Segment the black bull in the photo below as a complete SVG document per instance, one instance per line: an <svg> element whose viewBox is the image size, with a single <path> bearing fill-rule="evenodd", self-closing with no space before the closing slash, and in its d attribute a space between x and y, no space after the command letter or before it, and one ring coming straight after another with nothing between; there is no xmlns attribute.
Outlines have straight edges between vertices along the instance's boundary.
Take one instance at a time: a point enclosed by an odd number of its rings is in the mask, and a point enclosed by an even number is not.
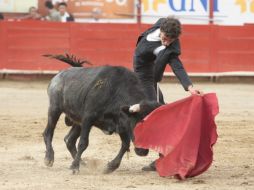
<svg viewBox="0 0 254 190"><path fill-rule="evenodd" d="M108 163L105 173L112 172L119 167L123 156L129 149L131 140L133 140L133 130L136 124L145 116L154 109L160 105L156 102L149 102L145 95L141 83L133 72L123 67L111 66L103 66L99 67L88 68L76 67L72 67L57 74L51 81L48 87L49 102L48 117L48 122L43 134L46 147L45 164L52 167L54 160L54 151L52 145L52 141L55 127L60 116L63 112L65 115L65 124L73 127L65 138L66 145L74 160L71 165L73 172L78 172L82 153L88 147L89 141L89 133L92 126L96 126L108 134L118 133L122 142L120 150L116 157L112 161ZM137 103L141 103L141 111L138 113L129 113L129 106ZM138 155L146 155L148 150L134 148ZM76 141L80 135L80 139L76 150Z"/></svg>

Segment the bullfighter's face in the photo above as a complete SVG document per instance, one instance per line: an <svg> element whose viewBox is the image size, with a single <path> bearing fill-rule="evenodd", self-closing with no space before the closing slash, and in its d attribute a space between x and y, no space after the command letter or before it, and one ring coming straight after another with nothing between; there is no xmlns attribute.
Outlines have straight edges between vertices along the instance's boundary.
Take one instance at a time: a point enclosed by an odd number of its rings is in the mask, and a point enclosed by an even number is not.
<svg viewBox="0 0 254 190"><path fill-rule="evenodd" d="M167 36L166 35L164 32L161 32L160 35L160 37L162 45L167 46L168 46L176 39L171 38Z"/></svg>

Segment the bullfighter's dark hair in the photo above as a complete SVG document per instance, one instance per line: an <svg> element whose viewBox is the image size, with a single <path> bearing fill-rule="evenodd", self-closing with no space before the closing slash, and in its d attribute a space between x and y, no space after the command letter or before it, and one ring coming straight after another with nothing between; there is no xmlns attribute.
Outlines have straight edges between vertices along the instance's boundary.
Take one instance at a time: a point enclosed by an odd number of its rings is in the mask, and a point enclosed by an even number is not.
<svg viewBox="0 0 254 190"><path fill-rule="evenodd" d="M50 1L45 1L45 5L44 3L45 7L47 7L49 9L53 9L54 7L53 3L51 2L53 1L48 0Z"/></svg>
<svg viewBox="0 0 254 190"><path fill-rule="evenodd" d="M162 21L160 28L161 32L164 32L167 37L174 39L179 37L181 33L181 24L179 20L175 18L171 17L168 17Z"/></svg>

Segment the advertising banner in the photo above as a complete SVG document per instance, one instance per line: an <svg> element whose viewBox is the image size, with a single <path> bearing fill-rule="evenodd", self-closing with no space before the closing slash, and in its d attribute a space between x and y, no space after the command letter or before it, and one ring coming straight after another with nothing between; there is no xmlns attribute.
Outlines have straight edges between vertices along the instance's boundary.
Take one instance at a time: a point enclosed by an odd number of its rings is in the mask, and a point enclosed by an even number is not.
<svg viewBox="0 0 254 190"><path fill-rule="evenodd" d="M224 25L240 25L248 23L254 23L254 0L142 0L142 23L151 23L155 22L158 18L173 15L181 19L182 23L187 24L209 24L210 1L213 1L213 20L215 24Z"/></svg>
<svg viewBox="0 0 254 190"><path fill-rule="evenodd" d="M199 1L191 0L142 0L142 22L145 23L151 23L155 22L158 18L162 17L171 16L176 16L177 18L181 18L182 23L202 24L206 24L210 21L208 20L209 12L209 0L203 1L197 0Z"/></svg>
<svg viewBox="0 0 254 190"><path fill-rule="evenodd" d="M224 25L235 25L250 24L254 24L254 0L229 0L225 1L221 0L218 0L218 11L215 11L214 14L215 19L218 18L218 21L216 21L217 24Z"/></svg>

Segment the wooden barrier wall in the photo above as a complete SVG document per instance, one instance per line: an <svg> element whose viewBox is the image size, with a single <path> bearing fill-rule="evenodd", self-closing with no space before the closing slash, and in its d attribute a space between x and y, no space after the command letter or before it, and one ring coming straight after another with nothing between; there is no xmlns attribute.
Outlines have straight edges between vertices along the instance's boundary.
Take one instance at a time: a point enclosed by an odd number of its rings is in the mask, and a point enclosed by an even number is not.
<svg viewBox="0 0 254 190"><path fill-rule="evenodd" d="M3 21L0 24L0 70L4 69L23 70L31 70L42 71L49 70L56 71L69 66L60 62L42 57L43 54L61 54L67 52L77 55L79 57L90 60L96 66L108 64L109 65L121 65L132 69L132 58L137 38L140 32L141 32L150 25L124 24L81 23L60 23L37 21L15 21L11 22ZM238 26L195 25L183 25L183 34L181 37L182 53L181 58L188 72L216 72L239 71L254 71L254 25Z"/></svg>

